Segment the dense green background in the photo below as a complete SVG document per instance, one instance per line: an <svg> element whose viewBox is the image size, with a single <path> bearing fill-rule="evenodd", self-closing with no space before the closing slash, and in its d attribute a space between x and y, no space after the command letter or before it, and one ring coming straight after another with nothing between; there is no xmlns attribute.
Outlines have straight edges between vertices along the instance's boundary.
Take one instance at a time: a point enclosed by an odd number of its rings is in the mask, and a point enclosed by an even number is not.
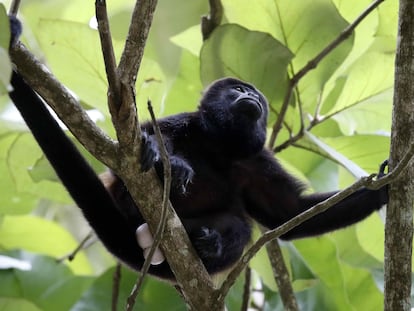
<svg viewBox="0 0 414 311"><path fill-rule="evenodd" d="M137 83L137 99L140 118L147 119L146 100L151 99L159 116L195 109L203 88L216 78L234 76L254 83L267 97L271 106L269 126L273 124L286 91L287 77L298 71L333 39L368 6L371 0L224 0L224 22L207 41L202 42L199 21L208 10L207 0L160 0ZM0 254L7 257L0 257L0 310L107 310L110 305L113 260L99 244L95 243L69 263L57 264L53 258L59 258L70 252L89 230L22 122L13 110L6 93L10 68L7 53L8 34L2 31L0 37L0 201ZM307 121L316 116L318 110L324 119L298 142L300 148L291 147L276 155L287 168L305 180L313 190L326 191L347 186L358 176L376 171L380 162L388 157L391 117L394 55L396 42L397 0L388 0L368 16L348 40L343 43L318 66L301 80L286 117L285 123L295 133L300 127L298 105L301 101ZM382 310L383 218L377 213L358 225L320 237L283 244L301 310ZM113 135L106 103L107 86L97 31L88 26L94 12L94 1L27 0L22 3L20 16L25 28L22 40L81 101L87 109L98 109L101 113L98 124ZM157 281L148 280L140 295L136 310L185 310L173 288ZM121 54L133 1L108 0L108 6L117 58ZM262 252L251 262L256 274L256 286L265 288L266 310L282 310L267 258ZM124 270L120 305L124 303L136 277L131 272ZM242 287L238 283L228 298L228 310L238 310ZM32 270L12 269L15 265L10 256L32 264ZM0 6L0 29L6 29L7 23L4 7ZM290 134L284 129L276 143L281 144ZM91 162L99 172L105 169L88 155ZM7 9L10 1L1 1Z"/></svg>

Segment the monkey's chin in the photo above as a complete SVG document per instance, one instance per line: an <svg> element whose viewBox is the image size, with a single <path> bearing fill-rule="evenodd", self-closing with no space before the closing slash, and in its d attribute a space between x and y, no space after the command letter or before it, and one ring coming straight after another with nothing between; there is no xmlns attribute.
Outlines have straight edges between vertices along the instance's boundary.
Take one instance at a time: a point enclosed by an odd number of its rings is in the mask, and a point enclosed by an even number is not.
<svg viewBox="0 0 414 311"><path fill-rule="evenodd" d="M239 99L231 106L231 111L236 114L234 115L240 116L242 115L247 117L253 121L255 121L259 119L262 115L263 114L263 110L261 105L257 100L250 97L244 97Z"/></svg>

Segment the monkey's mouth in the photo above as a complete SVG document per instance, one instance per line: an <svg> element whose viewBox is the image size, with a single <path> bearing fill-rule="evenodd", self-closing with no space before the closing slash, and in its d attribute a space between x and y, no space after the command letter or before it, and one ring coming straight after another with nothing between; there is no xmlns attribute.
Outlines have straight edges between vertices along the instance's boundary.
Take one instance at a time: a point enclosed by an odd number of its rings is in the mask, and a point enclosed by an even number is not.
<svg viewBox="0 0 414 311"><path fill-rule="evenodd" d="M231 109L233 113L235 113L236 116L240 115L241 116L245 116L255 121L259 119L262 115L263 113L263 109L261 104L256 98L249 96L241 96L232 104Z"/></svg>

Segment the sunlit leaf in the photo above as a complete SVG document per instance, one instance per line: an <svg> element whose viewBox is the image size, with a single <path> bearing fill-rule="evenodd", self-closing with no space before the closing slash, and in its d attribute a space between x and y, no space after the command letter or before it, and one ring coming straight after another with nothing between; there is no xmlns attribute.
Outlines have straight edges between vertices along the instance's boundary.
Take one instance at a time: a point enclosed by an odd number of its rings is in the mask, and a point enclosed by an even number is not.
<svg viewBox="0 0 414 311"><path fill-rule="evenodd" d="M45 311L60 310L68 310L80 297L83 291L89 287L93 279L93 277L77 276L72 273L69 268L52 258L43 256L37 256L26 253L22 253L14 251L9 253L14 255L18 259L29 261L33 269L24 271L11 269L7 270L0 270L0 276L3 282L0 282L0 296L13 297L22 299L36 306Z"/></svg>
<svg viewBox="0 0 414 311"><path fill-rule="evenodd" d="M64 229L59 225L55 223L38 217L30 216L6 216L0 224L0 244L2 248L9 249L19 248L38 253L45 254L59 258L64 256L71 252L78 246L78 242ZM91 273L91 267L84 254L80 253L68 265L77 273Z"/></svg>
<svg viewBox="0 0 414 311"><path fill-rule="evenodd" d="M282 101L284 91L287 84L287 66L292 56L291 52L280 43L268 34L254 31L250 31L240 26L233 24L226 24L216 29L207 41L206 40L201 51L201 77L204 84L206 85L219 78L230 76L242 79L254 84L259 89L263 92L269 101L279 103Z"/></svg>
<svg viewBox="0 0 414 311"><path fill-rule="evenodd" d="M164 283L151 278L147 278L142 287L140 293L136 302L134 310L140 310L144 309L149 311L170 310L175 311L186 310L185 306L174 288ZM111 304L112 295L107 294L112 292L112 286L114 270L115 269L111 268L98 278L87 291L85 291L81 298L71 310L83 311L106 310ZM128 269L122 269L122 277L120 283L120 290L118 302L118 309L124 309L127 298L131 292L133 286L138 278L137 274Z"/></svg>

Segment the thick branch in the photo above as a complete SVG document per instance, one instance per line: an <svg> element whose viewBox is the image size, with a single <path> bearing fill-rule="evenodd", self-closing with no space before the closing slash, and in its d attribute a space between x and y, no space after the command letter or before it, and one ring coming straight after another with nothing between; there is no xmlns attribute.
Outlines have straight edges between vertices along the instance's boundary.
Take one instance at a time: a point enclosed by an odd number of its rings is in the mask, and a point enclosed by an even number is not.
<svg viewBox="0 0 414 311"><path fill-rule="evenodd" d="M157 230L154 236L154 240L147 257L145 261L141 270L141 274L138 279L134 287L132 292L128 298L127 311L132 310L137 296L150 267L155 250L157 249L162 239L165 228L166 222L167 211L169 203L170 192L171 186L171 166L168 155L162 136L161 131L159 127L150 101L148 101L148 109L150 113L153 125L154 131L160 151L160 155L162 160L163 166L163 178L164 182L163 191L162 205L161 218L159 222Z"/></svg>
<svg viewBox="0 0 414 311"><path fill-rule="evenodd" d="M411 310L411 268L413 224L414 183L414 164L410 164L404 170L402 178L390 185L390 201L387 208L385 231L385 267L384 310L402 310L406 311ZM408 144L413 144L414 138L414 87L412 80L414 73L414 0L400 0L397 50L395 68L395 84L391 141L390 166L394 167L406 151Z"/></svg>
<svg viewBox="0 0 414 311"><path fill-rule="evenodd" d="M161 217L162 193L160 182L154 170L137 178L137 174L140 170L139 161L141 133L135 106L135 83L139 67L141 62L146 41L157 1L153 0L137 1L133 14L128 36L117 72L121 86L121 92L120 101L109 101L110 110L119 142L122 162L117 173L125 184L152 232L156 232ZM160 246L176 278L185 299L190 308L196 310L208 310L212 304L211 300L214 290L211 280L201 261L194 250L181 222L168 201L166 220L166 229Z"/></svg>
<svg viewBox="0 0 414 311"><path fill-rule="evenodd" d="M153 16L157 2L157 0L150 0L146 1L137 1L133 12L129 31L124 49L118 69L121 80L125 83L130 83L132 87L135 83L137 75L143 55L145 45L152 21Z"/></svg>
<svg viewBox="0 0 414 311"><path fill-rule="evenodd" d="M83 146L100 161L110 167L115 167L117 156L117 144L110 138L92 121L78 102L67 90L47 69L47 68L28 51L23 44L19 43L11 48L10 54L12 61L26 81L51 107Z"/></svg>

